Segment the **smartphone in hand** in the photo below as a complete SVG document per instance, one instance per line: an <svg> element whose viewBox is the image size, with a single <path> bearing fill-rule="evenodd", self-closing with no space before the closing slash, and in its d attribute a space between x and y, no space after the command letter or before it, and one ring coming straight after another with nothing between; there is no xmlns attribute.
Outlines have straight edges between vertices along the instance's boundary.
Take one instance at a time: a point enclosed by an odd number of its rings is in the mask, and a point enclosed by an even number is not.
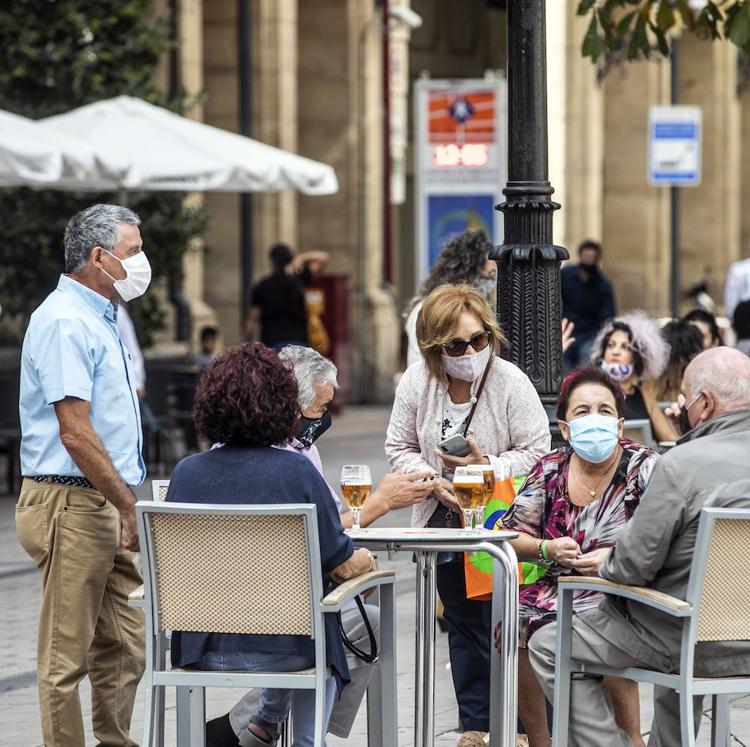
<svg viewBox="0 0 750 747"><path fill-rule="evenodd" d="M443 452L451 456L462 457L468 455L471 449L465 437L459 434L457 434L439 443L438 448Z"/></svg>

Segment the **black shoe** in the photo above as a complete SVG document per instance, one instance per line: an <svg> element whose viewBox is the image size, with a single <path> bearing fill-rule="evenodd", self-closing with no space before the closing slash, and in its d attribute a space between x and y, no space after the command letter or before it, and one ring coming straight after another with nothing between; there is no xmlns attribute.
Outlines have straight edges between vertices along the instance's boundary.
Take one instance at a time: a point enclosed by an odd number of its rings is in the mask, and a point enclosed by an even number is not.
<svg viewBox="0 0 750 747"><path fill-rule="evenodd" d="M236 747L240 744L238 738L234 732L230 723L229 714L224 715L206 722L205 735L206 747Z"/></svg>

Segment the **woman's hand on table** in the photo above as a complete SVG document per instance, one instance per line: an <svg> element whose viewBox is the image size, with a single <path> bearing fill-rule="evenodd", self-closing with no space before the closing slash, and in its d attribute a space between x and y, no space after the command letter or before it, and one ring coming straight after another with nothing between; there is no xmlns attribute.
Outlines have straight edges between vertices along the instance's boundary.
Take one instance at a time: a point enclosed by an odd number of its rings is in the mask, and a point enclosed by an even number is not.
<svg viewBox="0 0 750 747"><path fill-rule="evenodd" d="M437 454L447 468L452 469L461 466L466 466L474 464L488 464L489 460L481 451L477 443L473 437L469 436L466 440L470 448L469 453L462 457L449 455L438 449Z"/></svg>
<svg viewBox="0 0 750 747"><path fill-rule="evenodd" d="M559 565L565 567L573 567L573 563L581 554L581 550L578 544L571 537L562 537L547 541L545 548L547 558Z"/></svg>
<svg viewBox="0 0 750 747"><path fill-rule="evenodd" d="M440 477L435 480L433 487L433 494L443 505L452 510L460 513L460 507L454 495L452 483L444 478Z"/></svg>
<svg viewBox="0 0 750 747"><path fill-rule="evenodd" d="M572 568L581 574L593 576L597 575L599 570L606 560L612 548L599 548L581 555L572 563Z"/></svg>

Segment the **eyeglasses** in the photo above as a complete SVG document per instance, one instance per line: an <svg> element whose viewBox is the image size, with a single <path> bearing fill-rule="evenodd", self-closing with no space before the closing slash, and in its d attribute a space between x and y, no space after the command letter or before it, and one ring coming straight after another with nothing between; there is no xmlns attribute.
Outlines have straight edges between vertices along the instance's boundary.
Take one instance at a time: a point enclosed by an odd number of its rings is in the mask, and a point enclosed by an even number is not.
<svg viewBox="0 0 750 747"><path fill-rule="evenodd" d="M486 348L489 343L490 332L486 330L474 335L467 341L456 338L446 343L441 346L447 355L454 357L464 355L470 345L474 351L478 352Z"/></svg>

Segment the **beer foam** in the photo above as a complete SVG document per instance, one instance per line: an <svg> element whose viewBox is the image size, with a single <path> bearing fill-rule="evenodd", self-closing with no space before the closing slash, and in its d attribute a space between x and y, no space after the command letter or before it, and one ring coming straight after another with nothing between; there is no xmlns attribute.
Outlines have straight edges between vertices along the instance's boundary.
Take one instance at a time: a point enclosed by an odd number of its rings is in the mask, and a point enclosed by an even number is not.
<svg viewBox="0 0 750 747"><path fill-rule="evenodd" d="M463 475L454 476L454 484L465 485L471 484L484 485L484 480L483 475L479 474L467 474Z"/></svg>

